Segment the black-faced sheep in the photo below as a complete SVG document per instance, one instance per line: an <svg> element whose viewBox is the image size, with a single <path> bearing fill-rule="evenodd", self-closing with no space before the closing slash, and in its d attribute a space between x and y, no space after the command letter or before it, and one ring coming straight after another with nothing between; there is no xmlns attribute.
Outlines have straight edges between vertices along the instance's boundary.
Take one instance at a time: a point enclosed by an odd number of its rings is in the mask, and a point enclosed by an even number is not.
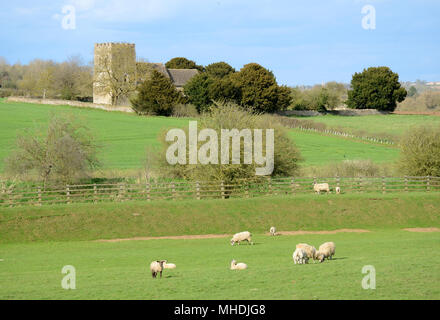
<svg viewBox="0 0 440 320"><path fill-rule="evenodd" d="M162 272L164 268L164 264L168 261L166 260L159 260L151 262L150 267L150 269L152 273L152 277L155 278L156 278L158 273L160 273L160 278L162 278Z"/></svg>

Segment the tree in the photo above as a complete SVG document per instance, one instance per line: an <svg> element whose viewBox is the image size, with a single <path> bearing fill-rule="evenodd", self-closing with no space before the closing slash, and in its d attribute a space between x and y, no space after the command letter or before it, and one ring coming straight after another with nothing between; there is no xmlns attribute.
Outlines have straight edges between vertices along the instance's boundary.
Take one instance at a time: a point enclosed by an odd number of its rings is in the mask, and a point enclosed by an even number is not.
<svg viewBox="0 0 440 320"><path fill-rule="evenodd" d="M204 71L202 66L197 65L194 61L188 59L183 57L176 57L170 60L165 64L166 68L171 69L196 69L202 72Z"/></svg>
<svg viewBox="0 0 440 320"><path fill-rule="evenodd" d="M401 154L399 161L399 167L401 172L406 175L419 176L440 176L440 128L428 127L425 126L413 129L407 132L402 138L400 142Z"/></svg>
<svg viewBox="0 0 440 320"><path fill-rule="evenodd" d="M411 86L408 90L408 97L412 97L416 95L417 94L417 90L415 86Z"/></svg>
<svg viewBox="0 0 440 320"><path fill-rule="evenodd" d="M209 89L214 80L205 73L200 73L193 77L184 87L184 93L188 98L189 102L195 105L199 113L203 112L208 110L212 103L210 96Z"/></svg>
<svg viewBox="0 0 440 320"><path fill-rule="evenodd" d="M397 105L397 102L401 102L405 99L407 92L405 88L401 87L398 74L393 72L387 67L371 67L367 69L364 69L362 73L354 73L351 83L351 90L348 91L348 98L347 103L348 107L356 109L375 109L385 111L394 111Z"/></svg>
<svg viewBox="0 0 440 320"><path fill-rule="evenodd" d="M133 110L138 114L147 114L168 116L172 114L174 104L183 103L183 97L179 91L175 87L169 78L166 77L161 73L156 70L153 70L150 77L143 82L141 84L138 88L137 96L131 100Z"/></svg>
<svg viewBox="0 0 440 320"><path fill-rule="evenodd" d="M6 160L6 172L13 174L25 175L29 176L35 171L43 181L45 185L48 180L59 181L67 183L86 176L88 171L99 166L99 162L97 159L97 146L88 128L81 122L71 116L67 116L51 115L47 129L41 128L34 130L26 130L18 135L16 143L16 149Z"/></svg>
<svg viewBox="0 0 440 320"><path fill-rule="evenodd" d="M218 63L213 63L205 67L205 72L210 76L214 78L218 78L221 79L231 74L236 72L235 69L225 62L216 62Z"/></svg>
<svg viewBox="0 0 440 320"><path fill-rule="evenodd" d="M277 83L273 73L256 63L251 63L246 65L238 72L231 75L231 78L237 87L240 88L241 94L240 104L245 107L253 110L257 112L274 112L286 109L290 103L290 93L288 89L280 87Z"/></svg>

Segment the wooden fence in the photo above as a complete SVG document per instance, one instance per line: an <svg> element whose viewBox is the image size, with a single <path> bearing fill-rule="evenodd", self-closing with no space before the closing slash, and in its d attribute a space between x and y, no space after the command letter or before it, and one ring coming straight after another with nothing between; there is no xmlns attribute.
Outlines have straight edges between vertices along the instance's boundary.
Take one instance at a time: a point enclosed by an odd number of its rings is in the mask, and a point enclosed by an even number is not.
<svg viewBox="0 0 440 320"><path fill-rule="evenodd" d="M153 182L142 184L132 184L126 183L70 185L54 188L46 188L38 187L23 189L2 183L0 193L0 206L10 206L56 204L85 203L96 203L106 201L118 201L141 200L152 201L156 200L209 199L250 198L261 196L280 195L313 194L313 183L326 183L330 185L331 193L335 193L335 187L340 187L342 193L379 193L414 192L440 192L440 177L390 177L368 178L364 177L354 178L333 177L329 178L270 178L250 180L243 180L238 183L231 184L209 181L192 182L184 181L162 182Z"/></svg>

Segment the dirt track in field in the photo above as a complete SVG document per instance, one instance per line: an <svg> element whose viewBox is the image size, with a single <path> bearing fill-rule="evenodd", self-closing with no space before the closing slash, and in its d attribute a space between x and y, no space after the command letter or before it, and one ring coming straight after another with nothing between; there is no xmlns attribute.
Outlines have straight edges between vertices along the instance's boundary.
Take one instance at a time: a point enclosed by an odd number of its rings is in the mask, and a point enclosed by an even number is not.
<svg viewBox="0 0 440 320"><path fill-rule="evenodd" d="M411 232L440 232L440 228L432 227L428 228L407 228L403 229L403 230Z"/></svg>
<svg viewBox="0 0 440 320"><path fill-rule="evenodd" d="M174 239L174 240L183 239L203 239L222 238L231 237L233 234L208 234L204 235L191 235L171 236L149 237L138 237L128 238L106 239L95 240L101 242L119 242L124 241L147 240ZM362 233L369 232L368 230L360 229L337 229L339 230L325 231L280 231L275 234L278 235L293 235L316 234L333 234L346 232L347 233ZM270 235L268 232L266 235Z"/></svg>

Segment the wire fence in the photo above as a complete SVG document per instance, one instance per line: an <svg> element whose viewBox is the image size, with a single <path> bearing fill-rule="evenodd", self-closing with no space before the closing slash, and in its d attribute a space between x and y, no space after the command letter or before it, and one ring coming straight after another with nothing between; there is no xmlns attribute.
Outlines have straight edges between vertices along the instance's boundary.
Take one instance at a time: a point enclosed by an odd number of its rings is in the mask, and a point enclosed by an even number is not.
<svg viewBox="0 0 440 320"><path fill-rule="evenodd" d="M148 201L161 200L178 200L193 199L197 200L210 199L250 198L263 196L306 194L314 194L314 183L329 183L329 193L336 193L338 186L341 194L358 193L384 193L411 192L440 192L440 177L427 177L368 177L346 178L342 177L322 178L274 178L241 180L236 183L227 183L216 181L205 181L193 182L185 181L163 182L150 182L142 184L119 183L97 184L69 185L61 187L51 187L43 189L42 187L20 188L2 182L0 193L0 206L7 206L12 207L30 205L63 204L80 203L118 202L138 200Z"/></svg>

